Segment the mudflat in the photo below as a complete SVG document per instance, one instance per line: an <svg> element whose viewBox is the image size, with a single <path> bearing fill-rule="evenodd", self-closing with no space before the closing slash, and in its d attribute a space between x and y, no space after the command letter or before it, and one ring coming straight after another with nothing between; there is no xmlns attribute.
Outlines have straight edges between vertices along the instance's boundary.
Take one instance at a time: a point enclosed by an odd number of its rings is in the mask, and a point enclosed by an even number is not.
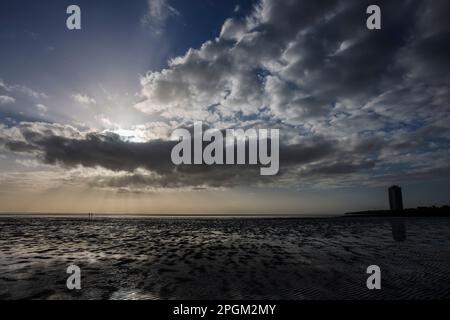
<svg viewBox="0 0 450 320"><path fill-rule="evenodd" d="M123 217L86 219L66 217L1 217L0 222L0 299L265 299L437 299L450 297L450 218L396 218L368 217L275 219L255 218L132 218ZM366 286L366 267L376 264L381 268L381 290L368 290ZM66 268L74 263L81 268L81 290L68 290L66 286L67 277Z"/></svg>

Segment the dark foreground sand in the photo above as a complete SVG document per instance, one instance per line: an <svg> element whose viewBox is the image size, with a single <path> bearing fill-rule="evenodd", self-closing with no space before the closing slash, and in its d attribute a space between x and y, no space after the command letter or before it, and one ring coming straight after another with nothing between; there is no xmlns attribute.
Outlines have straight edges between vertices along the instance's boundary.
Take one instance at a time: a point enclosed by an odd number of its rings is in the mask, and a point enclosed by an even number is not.
<svg viewBox="0 0 450 320"><path fill-rule="evenodd" d="M377 218L269 219L167 219L145 218L97 218L92 221L79 218L4 218L0 219L0 299L279 299L425 299L450 297L450 218L413 218L397 219ZM69 291L66 287L66 267L75 263L82 269L82 290ZM373 264L380 265L382 272L382 290L376 291L366 289L366 267Z"/></svg>

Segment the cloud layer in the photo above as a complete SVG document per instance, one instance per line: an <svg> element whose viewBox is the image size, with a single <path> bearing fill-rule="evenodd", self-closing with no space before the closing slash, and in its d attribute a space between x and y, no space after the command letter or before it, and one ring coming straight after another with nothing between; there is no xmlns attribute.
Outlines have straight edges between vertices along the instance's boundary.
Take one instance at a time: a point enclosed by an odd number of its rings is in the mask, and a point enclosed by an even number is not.
<svg viewBox="0 0 450 320"><path fill-rule="evenodd" d="M76 129L68 125L36 123L24 123L11 127L0 127L0 142L6 150L38 157L43 163L68 167L105 168L111 174L100 174L88 182L91 186L121 189L144 190L148 188L182 188L229 187L245 185L306 186L332 187L337 186L383 184L394 182L449 178L450 114L450 27L447 14L450 10L449 1L377 1L382 10L382 30L370 31L365 27L366 9L371 1L294 1L262 0L256 4L251 13L244 17L231 17L225 21L217 38L206 42L199 49L190 49L184 55L171 59L165 69L148 73L141 78L140 102L133 107L164 123L164 134L149 134L147 141L134 141L110 132ZM168 140L167 132L180 126L189 126L198 119L217 129L258 127L279 128L281 133L280 174L276 177L262 179L253 167L203 166L174 167L170 160L170 150L174 143ZM158 28L172 15L179 14L164 1L149 1L149 15ZM83 95L73 95L74 99L83 104L96 104L94 99ZM153 133L158 129L151 122L142 126ZM7 92L23 89L0 84Z"/></svg>

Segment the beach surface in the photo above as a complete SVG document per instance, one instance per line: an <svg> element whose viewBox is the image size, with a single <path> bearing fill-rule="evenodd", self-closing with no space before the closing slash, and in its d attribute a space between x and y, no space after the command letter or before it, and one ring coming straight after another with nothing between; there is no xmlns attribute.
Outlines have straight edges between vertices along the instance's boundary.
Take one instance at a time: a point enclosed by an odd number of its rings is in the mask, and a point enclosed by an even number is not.
<svg viewBox="0 0 450 320"><path fill-rule="evenodd" d="M93 219L66 217L0 217L0 299L291 299L295 300L314 299L435 299L450 298L450 218L396 218L360 217L266 219L260 218L181 218L97 217ZM66 288L67 266L74 264L81 268L81 290L70 290ZM381 269L381 290L367 290L366 281L369 276L366 272L369 265L378 265Z"/></svg>

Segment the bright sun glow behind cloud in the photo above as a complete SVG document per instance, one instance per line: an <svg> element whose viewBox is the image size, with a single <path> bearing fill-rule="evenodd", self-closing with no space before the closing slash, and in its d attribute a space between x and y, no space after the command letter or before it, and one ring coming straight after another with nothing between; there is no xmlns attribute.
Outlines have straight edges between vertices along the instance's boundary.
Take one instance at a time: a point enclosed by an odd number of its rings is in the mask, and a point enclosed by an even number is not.
<svg viewBox="0 0 450 320"><path fill-rule="evenodd" d="M119 135L124 141L135 142L141 143L142 142L146 142L147 140L145 136L141 130L135 129L126 129L118 127L120 128L109 131Z"/></svg>

